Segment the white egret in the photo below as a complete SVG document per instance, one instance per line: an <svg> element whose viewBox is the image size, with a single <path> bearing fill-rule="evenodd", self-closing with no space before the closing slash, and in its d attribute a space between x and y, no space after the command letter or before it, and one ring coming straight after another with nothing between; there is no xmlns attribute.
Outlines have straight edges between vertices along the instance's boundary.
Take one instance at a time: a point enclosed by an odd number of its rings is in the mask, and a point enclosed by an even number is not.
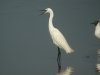
<svg viewBox="0 0 100 75"><path fill-rule="evenodd" d="M100 38L100 21L98 20L96 21L95 21L92 23L90 23L95 25L95 35L99 40Z"/></svg>
<svg viewBox="0 0 100 75"><path fill-rule="evenodd" d="M53 21L54 14L52 9L51 8L47 8L43 10L40 10L44 12L42 14L48 13L50 15L48 24L49 28L49 31L54 44L58 47L58 55L57 59L59 70L58 70L59 72L61 68L61 64L60 66L61 63L60 61L61 55L60 48L64 50L65 50L66 53L69 54L75 51L69 46L69 45L67 41L64 37L62 33L55 27L54 26L52 21Z"/></svg>

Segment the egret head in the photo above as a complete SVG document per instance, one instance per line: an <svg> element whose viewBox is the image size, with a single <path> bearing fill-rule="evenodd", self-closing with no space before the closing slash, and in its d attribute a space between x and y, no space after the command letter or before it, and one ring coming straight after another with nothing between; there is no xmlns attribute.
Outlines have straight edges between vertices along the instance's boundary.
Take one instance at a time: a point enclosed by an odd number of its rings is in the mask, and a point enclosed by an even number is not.
<svg viewBox="0 0 100 75"><path fill-rule="evenodd" d="M53 11L51 10L53 9L49 8L44 9L47 11L44 13L49 13Z"/></svg>
<svg viewBox="0 0 100 75"><path fill-rule="evenodd" d="M53 12L51 8L47 8L43 10L39 10L42 11L44 12L40 15L48 13Z"/></svg>
<svg viewBox="0 0 100 75"><path fill-rule="evenodd" d="M99 20L97 20L93 22L90 24L94 24L96 26L98 24Z"/></svg>

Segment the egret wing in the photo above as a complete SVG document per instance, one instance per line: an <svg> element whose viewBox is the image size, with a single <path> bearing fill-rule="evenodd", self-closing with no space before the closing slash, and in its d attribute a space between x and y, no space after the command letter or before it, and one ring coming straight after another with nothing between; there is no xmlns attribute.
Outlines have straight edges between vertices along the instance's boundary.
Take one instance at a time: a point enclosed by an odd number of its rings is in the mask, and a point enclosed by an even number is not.
<svg viewBox="0 0 100 75"><path fill-rule="evenodd" d="M67 41L64 37L62 33L56 28L52 31L52 36L51 34L54 44L63 49L68 53L74 52L73 51L73 49L71 49Z"/></svg>

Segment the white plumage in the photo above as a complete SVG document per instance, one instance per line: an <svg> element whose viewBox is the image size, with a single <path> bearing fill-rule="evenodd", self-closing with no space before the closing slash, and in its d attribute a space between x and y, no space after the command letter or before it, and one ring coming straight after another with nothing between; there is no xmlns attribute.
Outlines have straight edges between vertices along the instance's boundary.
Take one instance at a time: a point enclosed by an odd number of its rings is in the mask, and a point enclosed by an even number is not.
<svg viewBox="0 0 100 75"><path fill-rule="evenodd" d="M75 51L70 47L68 43L61 32L56 28L54 27L52 22L54 15L53 10L51 8L47 8L46 10L45 8L46 12L44 13L49 13L50 15L48 24L49 26L49 31L54 44L58 47L64 49L66 53L71 53Z"/></svg>
<svg viewBox="0 0 100 75"><path fill-rule="evenodd" d="M51 36L54 44L58 47L64 49L66 53L72 53L73 51L72 47L71 49L70 47L66 40L65 39L62 33L56 28L55 28L52 30L49 29L50 33Z"/></svg>
<svg viewBox="0 0 100 75"><path fill-rule="evenodd" d="M95 35L99 40L100 38L100 22L98 22L95 28Z"/></svg>
<svg viewBox="0 0 100 75"><path fill-rule="evenodd" d="M97 21L93 21L95 22L91 23L95 25L95 33L94 33L97 38L100 39L100 21L98 19Z"/></svg>

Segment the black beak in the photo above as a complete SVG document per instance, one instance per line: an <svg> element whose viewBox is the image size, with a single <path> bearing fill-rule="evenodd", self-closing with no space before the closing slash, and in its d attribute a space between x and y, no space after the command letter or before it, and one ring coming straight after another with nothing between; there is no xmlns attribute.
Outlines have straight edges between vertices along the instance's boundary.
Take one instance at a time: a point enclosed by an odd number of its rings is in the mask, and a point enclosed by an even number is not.
<svg viewBox="0 0 100 75"><path fill-rule="evenodd" d="M96 24L96 22L91 22L93 23L89 23L92 24Z"/></svg>
<svg viewBox="0 0 100 75"><path fill-rule="evenodd" d="M99 21L95 21L90 24L92 24L97 25Z"/></svg>
<svg viewBox="0 0 100 75"><path fill-rule="evenodd" d="M46 10L39 10L43 12L39 15L41 15L45 14Z"/></svg>

